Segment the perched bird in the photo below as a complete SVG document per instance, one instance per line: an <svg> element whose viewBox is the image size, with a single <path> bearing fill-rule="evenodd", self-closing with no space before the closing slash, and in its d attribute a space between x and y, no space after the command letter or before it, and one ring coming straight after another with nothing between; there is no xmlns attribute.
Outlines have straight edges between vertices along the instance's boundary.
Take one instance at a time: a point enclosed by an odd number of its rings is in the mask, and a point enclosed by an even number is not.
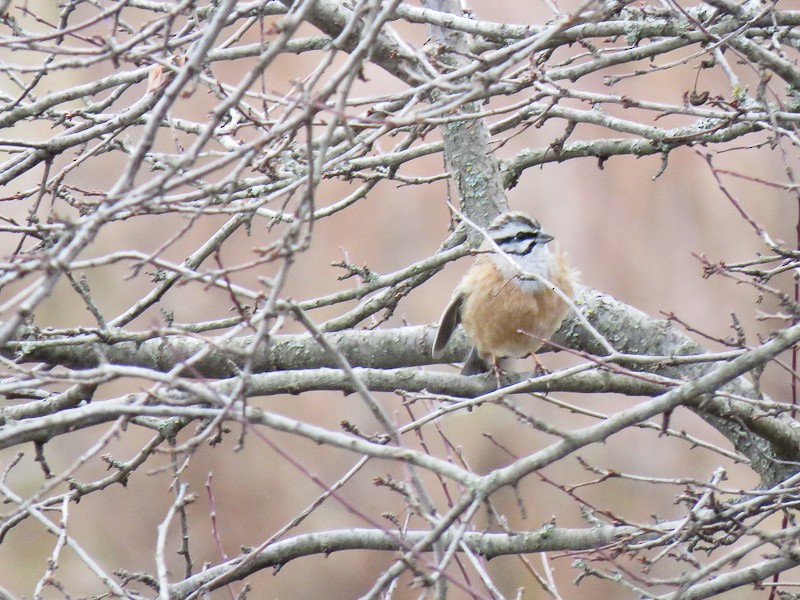
<svg viewBox="0 0 800 600"><path fill-rule="evenodd" d="M547 246L554 238L542 230L538 222L522 212L507 212L498 216L487 228L488 235L503 254L498 253L488 240L480 248L487 253L480 254L457 287L441 318L433 348L434 356L444 348L458 324L462 323L466 333L473 345L462 369L462 375L472 375L487 372L492 367L498 369L498 358L518 358L533 354L559 327L570 309L563 296L573 299L578 273L572 269L563 253ZM559 288L563 294L559 294L554 288Z"/></svg>

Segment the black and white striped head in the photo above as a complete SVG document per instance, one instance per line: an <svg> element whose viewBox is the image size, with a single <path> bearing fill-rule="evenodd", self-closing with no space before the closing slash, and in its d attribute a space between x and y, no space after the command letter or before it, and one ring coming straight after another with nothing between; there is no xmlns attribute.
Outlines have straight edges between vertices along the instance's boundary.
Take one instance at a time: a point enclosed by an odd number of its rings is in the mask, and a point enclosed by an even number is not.
<svg viewBox="0 0 800 600"><path fill-rule="evenodd" d="M553 240L553 236L543 231L539 223L524 213L515 211L501 214L490 224L487 230L492 239L502 251L510 255L525 256L531 253L535 247L544 245Z"/></svg>

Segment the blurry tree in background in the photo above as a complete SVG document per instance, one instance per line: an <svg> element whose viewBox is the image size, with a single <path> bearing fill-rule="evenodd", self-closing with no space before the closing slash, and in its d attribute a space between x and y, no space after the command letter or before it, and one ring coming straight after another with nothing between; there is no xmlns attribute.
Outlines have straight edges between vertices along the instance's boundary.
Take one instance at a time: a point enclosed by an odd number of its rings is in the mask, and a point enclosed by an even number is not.
<svg viewBox="0 0 800 600"><path fill-rule="evenodd" d="M245 597L486 598L752 598L797 598L799 587L800 430L796 427L799 247L761 221L765 203L780 202L791 233L799 206L800 14L788 0L690 3L673 0L513 3L516 23L502 22L497 2L333 0L65 0L0 2L0 345L0 377L0 596L163 598ZM738 298L753 298L748 314L733 315L733 335L719 335L670 313L656 319L598 290L584 288L544 360L551 372L533 373L530 361L500 376L463 377L441 361L459 362L467 349L462 335L439 360L430 357L434 327L407 317L442 310L452 285L425 296L444 266L470 254L489 219L507 208L506 195L534 171L549 172L565 161L591 163L599 189L607 163L655 156L654 189L670 174L681 151L715 182L707 199L732 207L736 225L717 224L723 237L754 236L759 243L749 256L697 258L704 276L739 283L713 301L715 313L730 315ZM530 212L549 207L548 229L564 230L581 219L561 195L540 194ZM622 212L608 216L632 231L650 226ZM658 262L646 271L654 282L675 276ZM687 457L670 476L663 468L672 452ZM591 251L602 255L614 242L601 236ZM780 175L758 169L764 156ZM640 250L626 249L631 270Z"/></svg>

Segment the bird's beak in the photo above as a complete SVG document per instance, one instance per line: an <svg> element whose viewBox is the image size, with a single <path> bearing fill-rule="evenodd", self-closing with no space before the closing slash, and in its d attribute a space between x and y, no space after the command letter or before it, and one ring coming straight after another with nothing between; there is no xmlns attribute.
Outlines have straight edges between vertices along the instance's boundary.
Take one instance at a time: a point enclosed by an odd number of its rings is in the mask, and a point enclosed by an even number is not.
<svg viewBox="0 0 800 600"><path fill-rule="evenodd" d="M536 242L543 245L548 243L554 239L553 236L540 230L536 238Z"/></svg>

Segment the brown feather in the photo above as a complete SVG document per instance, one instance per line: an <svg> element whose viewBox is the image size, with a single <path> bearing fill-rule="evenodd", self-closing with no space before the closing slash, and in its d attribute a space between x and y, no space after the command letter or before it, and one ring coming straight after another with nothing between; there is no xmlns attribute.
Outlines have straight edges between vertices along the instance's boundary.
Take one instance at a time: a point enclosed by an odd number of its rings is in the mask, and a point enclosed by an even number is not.
<svg viewBox="0 0 800 600"><path fill-rule="evenodd" d="M569 310L569 306L558 293L548 287L535 294L526 293L520 288L517 278L504 276L488 255L478 258L459 286L455 296L462 296L460 316L467 334L484 360L490 357L521 357L535 352L558 328ZM569 299L574 296L574 282L576 274L568 265L562 252L557 252L549 275L550 283L559 287Z"/></svg>
<svg viewBox="0 0 800 600"><path fill-rule="evenodd" d="M442 351L451 337L457 326L460 322L460 312L464 297L462 294L455 294L441 316L436 335L433 347L433 354L436 355Z"/></svg>

